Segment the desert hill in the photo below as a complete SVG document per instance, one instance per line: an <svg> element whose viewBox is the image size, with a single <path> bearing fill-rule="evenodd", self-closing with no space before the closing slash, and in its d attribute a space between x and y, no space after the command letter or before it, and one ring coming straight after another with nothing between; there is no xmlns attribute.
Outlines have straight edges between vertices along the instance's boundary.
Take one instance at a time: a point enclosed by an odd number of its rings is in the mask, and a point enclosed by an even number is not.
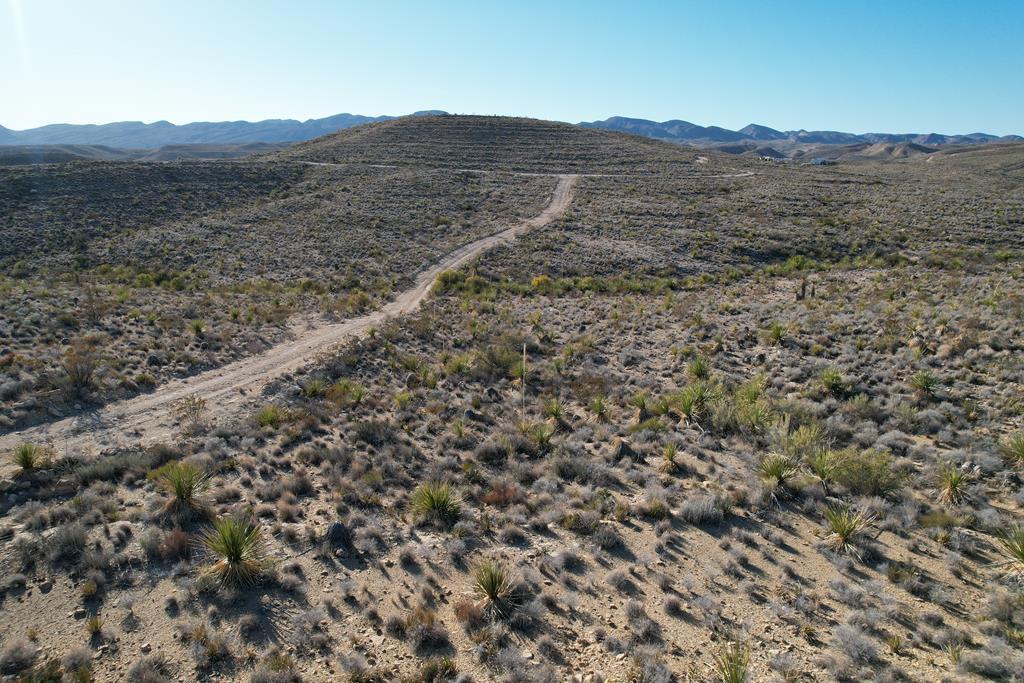
<svg viewBox="0 0 1024 683"><path fill-rule="evenodd" d="M311 141L297 144L278 155L278 159L338 163L357 163L406 166L413 165L456 168L551 173L592 172L657 172L689 167L697 157L694 152L658 141L617 132L587 129L563 123L523 118L444 115L397 119L346 130Z"/></svg>

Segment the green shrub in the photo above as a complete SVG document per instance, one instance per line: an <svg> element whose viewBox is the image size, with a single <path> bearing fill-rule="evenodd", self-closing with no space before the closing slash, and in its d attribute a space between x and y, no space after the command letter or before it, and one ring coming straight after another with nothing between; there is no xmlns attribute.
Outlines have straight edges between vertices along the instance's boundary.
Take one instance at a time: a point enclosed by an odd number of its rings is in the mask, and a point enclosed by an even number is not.
<svg viewBox="0 0 1024 683"><path fill-rule="evenodd" d="M830 532L826 539L826 543L833 551L845 553L856 553L855 541L865 530L872 520L862 513L854 512L846 507L831 507L826 509L825 514L826 523Z"/></svg>
<svg viewBox="0 0 1024 683"><path fill-rule="evenodd" d="M410 509L416 517L422 520L432 521L448 526L457 521L461 513L461 500L448 484L437 482L424 482L413 491L410 501Z"/></svg>
<svg viewBox="0 0 1024 683"><path fill-rule="evenodd" d="M474 589L480 599L481 605L486 612L493 617L506 616L518 606L516 585L509 571L501 564L493 560L485 560L476 566L474 570Z"/></svg>
<svg viewBox="0 0 1024 683"><path fill-rule="evenodd" d="M774 490L784 490L790 488L792 479L798 471L797 464L788 456L782 454L772 453L762 459L759 466L759 471L762 479Z"/></svg>
<svg viewBox="0 0 1024 683"><path fill-rule="evenodd" d="M46 465L50 458L50 451L46 448L33 443L26 442L17 446L12 453L11 458L12 463L20 467L23 472L27 472L42 467Z"/></svg>
<svg viewBox="0 0 1024 683"><path fill-rule="evenodd" d="M224 585L244 586L253 584L268 567L268 559L265 554L263 538L260 528L249 519L241 517L224 517L214 521L213 528L207 531L202 538L203 545L220 559L205 571L216 578Z"/></svg>
<svg viewBox="0 0 1024 683"><path fill-rule="evenodd" d="M706 380L710 374L710 364L707 359L702 356L697 356L688 364L688 372L691 378L695 380Z"/></svg>
<svg viewBox="0 0 1024 683"><path fill-rule="evenodd" d="M275 429L285 422L287 418L287 411L282 407L271 403L260 408L255 414L254 419L257 425L261 427L269 427Z"/></svg>
<svg viewBox="0 0 1024 683"><path fill-rule="evenodd" d="M1018 432L1008 436L1002 441L1001 445L1002 453L1016 465L1024 466L1024 432Z"/></svg>
<svg viewBox="0 0 1024 683"><path fill-rule="evenodd" d="M202 511L204 506L199 497L209 486L209 477L196 467L190 464L177 461L173 461L152 472L150 476L173 497L167 502L166 511L176 517L184 519Z"/></svg>
<svg viewBox="0 0 1024 683"><path fill-rule="evenodd" d="M836 398L841 398L847 393L848 389L847 383L840 370L834 367L829 367L822 372L820 378L821 383L826 392Z"/></svg>
<svg viewBox="0 0 1024 683"><path fill-rule="evenodd" d="M723 645L715 657L715 671L717 676L722 683L745 683L748 678L748 671L750 656L749 648L744 644L737 642L728 642Z"/></svg>
<svg viewBox="0 0 1024 683"><path fill-rule="evenodd" d="M893 458L888 452L872 449L868 449L858 453L855 449L848 449L843 453L835 475L836 482L855 495L884 496L896 490L903 481L903 477L893 470Z"/></svg>
<svg viewBox="0 0 1024 683"><path fill-rule="evenodd" d="M318 378L313 378L306 383L303 387L303 395L307 398L313 399L322 397L328 392L328 385L325 380Z"/></svg>
<svg viewBox="0 0 1024 683"><path fill-rule="evenodd" d="M944 464L939 468L938 477L939 500L947 504L957 505L965 500L967 493L967 488L970 483L970 477L966 471L949 464Z"/></svg>
<svg viewBox="0 0 1024 683"><path fill-rule="evenodd" d="M1024 525L1018 524L1014 524L1008 528L1001 531L996 537L1008 558L1008 562L1018 574L1024 574Z"/></svg>
<svg viewBox="0 0 1024 683"><path fill-rule="evenodd" d="M938 380L932 372L926 370L922 370L914 374L910 379L909 383L920 398L930 398L934 396L938 386Z"/></svg>
<svg viewBox="0 0 1024 683"><path fill-rule="evenodd" d="M684 387L674 398L674 403L677 409L684 419L695 424L699 424L707 412L707 405L712 393L710 385L702 380L698 380Z"/></svg>

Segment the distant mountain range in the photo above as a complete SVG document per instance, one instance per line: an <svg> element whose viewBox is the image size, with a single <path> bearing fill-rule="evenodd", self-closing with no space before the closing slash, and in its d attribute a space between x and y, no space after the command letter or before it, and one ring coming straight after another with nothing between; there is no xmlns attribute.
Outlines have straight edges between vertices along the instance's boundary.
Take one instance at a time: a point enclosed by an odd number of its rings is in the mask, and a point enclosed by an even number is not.
<svg viewBox="0 0 1024 683"><path fill-rule="evenodd" d="M706 127L680 120L673 120L662 122L621 117L612 117L602 121L582 122L580 126L625 132L680 143L704 145L714 145L719 143L756 142L782 142L813 145L830 144L842 145L886 143L908 143L931 146L955 144L975 144L999 141L1017 141L1024 140L1020 135L999 136L983 133L955 135L907 133L903 134L885 133L856 134L834 131L781 131L755 124L751 124L737 131L714 126Z"/></svg>
<svg viewBox="0 0 1024 683"><path fill-rule="evenodd" d="M393 119L398 117L340 114L330 117L309 120L275 119L261 121L201 122L178 125L163 121L148 124L140 122L121 122L98 125L55 124L21 131L10 130L0 126L0 145L87 145L123 149L148 150L169 146L192 145L236 146L257 143L284 144L306 140L362 124ZM625 132L677 143L717 148L734 153L761 153L776 154L805 152L815 145L845 145L908 144L932 147L955 144L973 144L1024 139L1019 135L998 136L982 133L954 135L908 133L904 134L878 133L855 134L835 131L781 131L753 123L737 131L715 126L702 126L681 120L658 122L643 119L612 117L602 121L582 122L579 126ZM441 111L420 111L412 115L446 114ZM108 152L94 150L90 153L100 155Z"/></svg>
<svg viewBox="0 0 1024 683"><path fill-rule="evenodd" d="M0 126L0 145L101 145L118 148L150 149L169 145L275 143L303 141L366 123L398 118L394 116L381 116L373 117L343 113L330 117L301 121L290 119L273 119L261 121L200 122L178 125L163 120L149 124L135 121L93 125L54 124L21 131L14 131ZM439 111L422 111L412 115L444 114Z"/></svg>

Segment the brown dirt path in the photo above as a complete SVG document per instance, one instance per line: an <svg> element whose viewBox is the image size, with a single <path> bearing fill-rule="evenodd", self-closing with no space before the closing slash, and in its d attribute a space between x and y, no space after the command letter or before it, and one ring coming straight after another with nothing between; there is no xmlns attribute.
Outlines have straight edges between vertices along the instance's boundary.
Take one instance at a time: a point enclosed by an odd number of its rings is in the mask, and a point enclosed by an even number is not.
<svg viewBox="0 0 1024 683"><path fill-rule="evenodd" d="M0 438L0 452L7 452L22 442L49 443L60 453L88 452L123 445L164 441L172 434L173 422L168 412L179 399L194 394L204 399L218 421L232 416L268 382L297 369L318 355L347 340L380 326L389 319L412 312L427 298L434 282L442 272L459 267L492 247L509 242L528 231L542 227L561 215L569 205L577 175L559 175L550 203L541 213L519 224L460 247L435 264L420 272L411 288L400 293L381 308L360 317L297 332L294 338L280 343L261 353L191 377L171 381L161 386L154 392L111 403L92 411L8 434Z"/></svg>

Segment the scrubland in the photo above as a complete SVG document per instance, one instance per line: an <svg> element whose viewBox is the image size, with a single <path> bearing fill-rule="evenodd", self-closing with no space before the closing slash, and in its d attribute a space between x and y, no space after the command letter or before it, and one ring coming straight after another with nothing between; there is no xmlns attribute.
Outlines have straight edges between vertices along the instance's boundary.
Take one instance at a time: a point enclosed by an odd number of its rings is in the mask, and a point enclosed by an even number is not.
<svg viewBox="0 0 1024 683"><path fill-rule="evenodd" d="M266 386L241 417L228 418L199 396L177 405L178 435L167 443L67 458L56 444L28 443L14 451L4 486L0 671L29 680L475 681L932 681L1019 680L1024 667L1024 323L1021 149L1011 147L926 162L784 168L680 157L652 177L583 177L564 218L441 278L425 306ZM522 216L545 204L550 178L474 175ZM563 141L516 161L516 170L575 162L591 152ZM360 183L379 181L382 206L394 190L385 170L360 169ZM437 169L406 172L436 188L459 177ZM444 140L444 119L412 138ZM453 154L452 166L487 153L471 146ZM618 175L648 175L648 167L621 163ZM366 142L376 164L389 145ZM417 163L442 153L422 143ZM478 122L456 120L458 136ZM230 264L209 270L228 281ZM688 178L748 171L745 177Z"/></svg>

